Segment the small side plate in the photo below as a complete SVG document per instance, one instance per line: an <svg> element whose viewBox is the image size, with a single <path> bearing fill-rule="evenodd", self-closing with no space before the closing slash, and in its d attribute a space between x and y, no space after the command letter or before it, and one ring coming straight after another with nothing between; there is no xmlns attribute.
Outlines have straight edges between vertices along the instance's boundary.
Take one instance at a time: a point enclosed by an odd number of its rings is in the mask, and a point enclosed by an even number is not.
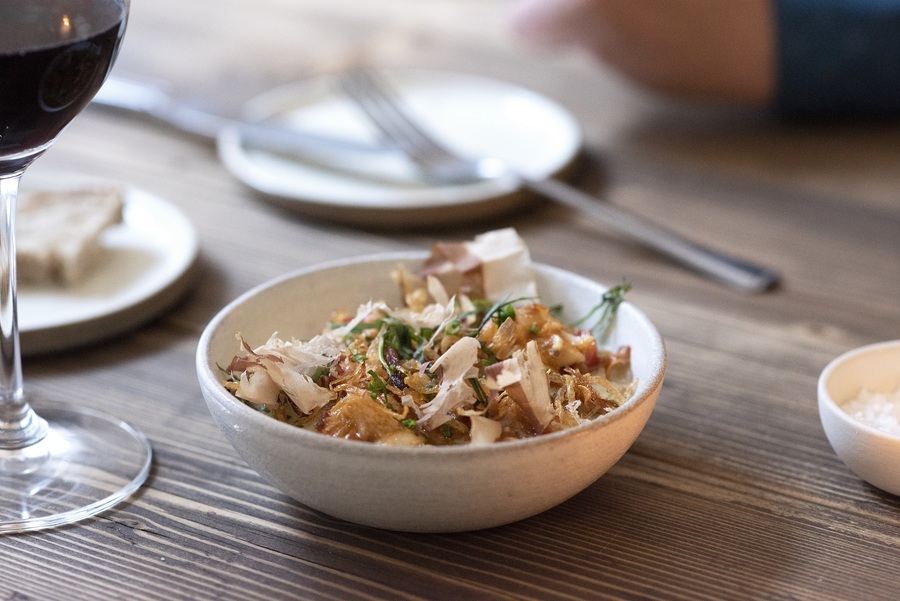
<svg viewBox="0 0 900 601"><path fill-rule="evenodd" d="M365 153L348 151L348 155L317 163L246 147L235 130L226 128L219 137L219 154L224 163L239 180L291 209L334 221L360 225L404 227L478 220L510 210L527 196L509 179L436 187L422 180L411 163L397 153ZM379 72L397 91L414 118L449 148L467 156L490 156L505 160L518 169L534 177L561 176L573 163L583 144L582 127L568 111L555 102L532 91L494 79L463 73L421 69L384 69ZM378 134L357 108L338 91L337 74L320 76L281 87L260 96L247 104L245 118L252 120L271 120L293 128L365 142L375 142Z"/></svg>
<svg viewBox="0 0 900 601"><path fill-rule="evenodd" d="M179 208L162 199L140 190L124 186L123 223L106 229L101 240L104 251L97 264L83 281L73 285L20 285L18 292L19 328L23 355L59 351L99 341L135 328L168 308L186 291L199 250L199 241L193 225ZM60 182L35 179L32 184L27 175L23 180L23 191L48 187L79 186L83 179L59 177Z"/></svg>

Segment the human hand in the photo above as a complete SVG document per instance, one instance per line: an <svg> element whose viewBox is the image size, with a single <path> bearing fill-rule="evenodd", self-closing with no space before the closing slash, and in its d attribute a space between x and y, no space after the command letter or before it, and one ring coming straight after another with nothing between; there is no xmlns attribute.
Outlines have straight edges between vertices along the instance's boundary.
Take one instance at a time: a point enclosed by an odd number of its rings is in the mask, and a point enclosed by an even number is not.
<svg viewBox="0 0 900 601"><path fill-rule="evenodd" d="M773 100L776 84L776 51L774 11L771 0L512 0L510 22L512 29L526 41L545 47L577 46L606 63L639 85L666 94L697 100L731 102L750 105L765 105Z"/></svg>

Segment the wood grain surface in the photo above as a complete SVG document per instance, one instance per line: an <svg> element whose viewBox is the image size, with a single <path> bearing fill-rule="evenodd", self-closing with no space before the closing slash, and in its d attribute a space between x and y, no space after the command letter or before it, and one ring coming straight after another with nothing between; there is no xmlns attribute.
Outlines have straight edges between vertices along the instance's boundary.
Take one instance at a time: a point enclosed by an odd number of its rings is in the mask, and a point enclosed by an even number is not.
<svg viewBox="0 0 900 601"><path fill-rule="evenodd" d="M773 266L783 274L783 286L767 294L742 295L686 271L676 264L564 209L539 201L497 221L429 230L351 228L283 210L243 186L220 165L212 144L142 121L92 108L80 116L32 170L47 174L71 172L118 178L179 205L197 226L203 250L191 292L163 315L133 332L87 348L25 361L26 390L35 399L67 398L126 418L149 436L156 455L148 483L127 503L77 525L46 532L0 537L0 601L153 600L685 599L896 599L900 553L900 500L857 479L834 454L823 434L816 410L816 379L830 359L858 345L900 338L900 131L897 122L791 126L737 110L684 106L646 94L580 55L539 53L519 47L504 30L501 0L134 0L131 22L116 73L168 82L182 94L212 97L226 111L274 84L351 65L431 66L489 75L531 88L564 104L583 123L587 145L574 184L713 246ZM450 535L409 535L354 526L302 507L263 481L229 446L206 411L192 366L198 337L208 320L233 297L275 276L329 259L387 250L424 249L435 239L461 239L500 225L515 225L537 259L608 283L633 282L632 300L653 318L668 344L669 372L656 410L634 447L607 475L579 495L537 517L497 529Z"/></svg>

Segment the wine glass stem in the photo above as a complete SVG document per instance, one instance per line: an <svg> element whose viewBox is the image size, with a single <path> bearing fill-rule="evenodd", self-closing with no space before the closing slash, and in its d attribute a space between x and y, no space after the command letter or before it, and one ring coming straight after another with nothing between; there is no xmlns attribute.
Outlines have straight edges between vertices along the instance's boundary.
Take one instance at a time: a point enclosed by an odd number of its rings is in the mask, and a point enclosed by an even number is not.
<svg viewBox="0 0 900 601"><path fill-rule="evenodd" d="M16 270L15 218L19 183L23 171L12 174L0 175L0 209L2 216L0 227L0 449L20 449L42 440L46 433L46 423L32 409L24 397L19 339L17 305Z"/></svg>

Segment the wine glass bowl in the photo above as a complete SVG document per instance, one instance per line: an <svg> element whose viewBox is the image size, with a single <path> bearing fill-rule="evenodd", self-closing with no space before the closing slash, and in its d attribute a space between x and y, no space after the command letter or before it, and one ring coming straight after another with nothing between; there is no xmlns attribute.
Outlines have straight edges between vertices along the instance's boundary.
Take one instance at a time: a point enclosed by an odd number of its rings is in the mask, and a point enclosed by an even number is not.
<svg viewBox="0 0 900 601"><path fill-rule="evenodd" d="M25 167L48 148L69 122L84 109L102 85L115 59L126 26L128 0L4 0L0 8L0 70L3 78L0 101L0 174L5 175Z"/></svg>
<svg viewBox="0 0 900 601"><path fill-rule="evenodd" d="M15 244L15 214L19 181L27 167L50 147L62 130L88 104L109 73L124 35L129 7L129 0L2 0L0 8L0 215L0 365L0 533L29 531L65 525L103 511L129 497L147 479L153 452L146 437L125 422L86 407L52 402L33 404L23 388L17 315Z"/></svg>

